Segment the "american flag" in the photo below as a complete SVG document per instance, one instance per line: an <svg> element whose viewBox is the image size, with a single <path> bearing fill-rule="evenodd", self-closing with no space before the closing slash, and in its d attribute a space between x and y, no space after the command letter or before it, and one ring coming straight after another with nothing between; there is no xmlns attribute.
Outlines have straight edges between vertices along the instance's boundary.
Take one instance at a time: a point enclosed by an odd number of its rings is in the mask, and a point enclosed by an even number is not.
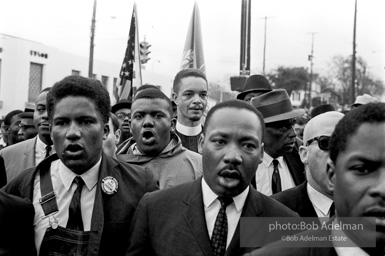
<svg viewBox="0 0 385 256"><path fill-rule="evenodd" d="M136 3L134 3L133 11L131 21L129 34L127 46L122 65L119 76L120 76L120 91L119 100L126 99L131 100L133 93L133 85L137 85L138 88L141 84L141 71L139 51L138 30L137 14L136 7Z"/></svg>

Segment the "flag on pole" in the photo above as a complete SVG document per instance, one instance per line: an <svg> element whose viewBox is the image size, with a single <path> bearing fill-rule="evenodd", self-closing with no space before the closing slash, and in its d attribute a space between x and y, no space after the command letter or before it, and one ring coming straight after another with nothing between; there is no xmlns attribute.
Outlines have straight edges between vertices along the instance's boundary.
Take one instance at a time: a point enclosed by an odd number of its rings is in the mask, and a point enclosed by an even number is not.
<svg viewBox="0 0 385 256"><path fill-rule="evenodd" d="M136 2L134 4L133 11L131 21L129 34L127 46L125 54L119 76L120 76L120 87L118 90L119 100L126 99L131 101L132 99L134 86L137 88L141 86L141 68L139 48L138 24L137 17Z"/></svg>
<svg viewBox="0 0 385 256"><path fill-rule="evenodd" d="M189 68L195 68L200 70L205 73L205 65L203 49L200 17L198 5L195 1L193 12L191 19L188 30L185 44L184 48L182 61L181 66L181 70Z"/></svg>

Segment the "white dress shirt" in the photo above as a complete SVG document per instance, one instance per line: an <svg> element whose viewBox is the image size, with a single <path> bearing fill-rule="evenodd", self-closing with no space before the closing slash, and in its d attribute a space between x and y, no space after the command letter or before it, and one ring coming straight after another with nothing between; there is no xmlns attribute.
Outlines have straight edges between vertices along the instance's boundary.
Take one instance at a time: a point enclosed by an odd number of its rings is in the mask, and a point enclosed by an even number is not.
<svg viewBox="0 0 385 256"><path fill-rule="evenodd" d="M186 126L182 124L177 121L176 126L176 130L180 133L187 136L195 136L199 134L202 130L202 126L200 123L198 126L190 127Z"/></svg>
<svg viewBox="0 0 385 256"><path fill-rule="evenodd" d="M268 196L272 195L272 177L274 169L273 161L274 159L264 151L263 161L258 167L255 175L256 181L256 190ZM295 186L295 183L291 175L288 167L282 156L275 159L279 161L278 168L281 180L281 185L282 191L291 188Z"/></svg>
<svg viewBox="0 0 385 256"><path fill-rule="evenodd" d="M69 218L68 213L71 200L77 186L73 181L77 175L66 167L59 159L51 163L51 177L53 188L55 192L57 205L59 211L54 216L60 226L65 228ZM84 228L84 231L89 231L91 227L91 220L93 209L96 190L96 186L101 162L101 157L96 165L81 175L82 178L85 184L82 189L81 198L81 210ZM37 173L34 181L33 204L35 211L34 225L35 233L35 244L39 255L40 247L47 228L49 227L49 218L43 218L45 215L39 201L41 197L40 184L40 175Z"/></svg>
<svg viewBox="0 0 385 256"><path fill-rule="evenodd" d="M309 198L318 217L329 217L330 215L330 208L333 202L334 201L316 190L308 183L307 184L307 191Z"/></svg>
<svg viewBox="0 0 385 256"><path fill-rule="evenodd" d="M45 157L46 153L46 149L45 149L47 145L40 139L38 135L37 134L37 138L35 148L35 165L38 165ZM51 146L52 148L50 152L50 155L54 153L55 153L55 150L52 144Z"/></svg>
<svg viewBox="0 0 385 256"><path fill-rule="evenodd" d="M204 178L202 178L202 190L204 207L206 223L209 236L211 240L211 238L217 216L221 207L221 205L218 199L218 195L213 192L206 182ZM228 247L232 239L239 221L245 202L249 192L249 186L242 192L242 193L235 197L233 197L233 203L227 206L226 213L228 221L228 233L227 238L226 249Z"/></svg>

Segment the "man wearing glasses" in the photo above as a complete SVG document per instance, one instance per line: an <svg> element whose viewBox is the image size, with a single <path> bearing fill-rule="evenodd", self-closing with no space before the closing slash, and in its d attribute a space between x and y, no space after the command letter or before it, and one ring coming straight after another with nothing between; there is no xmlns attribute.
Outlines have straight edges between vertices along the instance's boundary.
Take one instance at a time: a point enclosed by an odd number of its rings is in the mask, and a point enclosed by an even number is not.
<svg viewBox="0 0 385 256"><path fill-rule="evenodd" d="M298 152L295 148L296 138L296 134L293 128L295 122L295 118L301 116L306 112L302 109L293 109L288 93L283 89L277 89L263 94L251 99L251 104L263 114L266 128L263 141L264 143L264 152L263 161L258 167L256 174L256 178L252 180L252 184L255 184L258 191L268 196L301 184L305 180L304 167L300 159Z"/></svg>
<svg viewBox="0 0 385 256"><path fill-rule="evenodd" d="M18 133L19 139L23 141L26 140L33 138L38 134L36 127L35 127L33 122L34 110L26 109L24 109L26 110L18 115L21 119L20 123L19 125L20 129Z"/></svg>
<svg viewBox="0 0 385 256"><path fill-rule="evenodd" d="M121 100L116 104L112 106L111 111L119 120L119 124L120 124L119 128L121 131L120 141L119 144L128 139L131 137L130 125L131 117L131 101L129 101L125 99L124 99L122 100Z"/></svg>
<svg viewBox="0 0 385 256"><path fill-rule="evenodd" d="M300 147L299 151L301 159L305 167L307 181L296 187L283 191L272 196L272 197L296 212L302 217L329 217L335 214L332 207L333 201L333 192L327 180L327 162L329 151L329 144L330 138L337 124L344 115L336 111L331 111L316 116L309 121L305 127L304 134L304 145Z"/></svg>

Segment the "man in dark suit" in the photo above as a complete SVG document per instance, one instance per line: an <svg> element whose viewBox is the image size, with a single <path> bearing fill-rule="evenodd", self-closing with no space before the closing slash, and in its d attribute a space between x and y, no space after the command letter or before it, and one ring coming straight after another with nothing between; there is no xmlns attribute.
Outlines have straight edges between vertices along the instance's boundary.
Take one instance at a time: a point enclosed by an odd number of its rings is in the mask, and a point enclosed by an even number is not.
<svg viewBox="0 0 385 256"><path fill-rule="evenodd" d="M33 202L35 213L34 223L35 231L35 244L39 255L123 255L127 248L128 232L132 217L139 201L146 192L155 190L156 186L152 174L149 170L139 167L134 167L111 158L102 153L102 143L109 131L108 124L110 105L110 98L107 90L98 80L85 78L80 76L69 76L55 84L47 96L47 105L48 119L51 125L51 134L56 153L45 159L35 168L28 169L12 181L4 188L6 192L20 197L27 198Z"/></svg>
<svg viewBox="0 0 385 256"><path fill-rule="evenodd" d="M330 212L333 201L333 197L332 189L327 180L327 160L329 153L329 145L330 137L340 119L345 115L336 111L331 111L319 115L311 119L305 127L304 134L304 140L305 144L301 146L299 151L301 159L305 166L307 181L298 186L273 195L272 197L296 212L302 217L328 217L335 214Z"/></svg>
<svg viewBox="0 0 385 256"><path fill-rule="evenodd" d="M253 252L248 256L284 255L293 255L297 256L308 255L384 255L385 241L385 144L385 103L371 103L349 111L338 123L330 139L330 152L328 162L330 166L327 173L327 177L333 189L336 212L336 217L331 223L340 223L340 228L323 230L311 230L297 235L297 237L301 235L311 237L329 236L333 237L337 235L347 240L352 246L344 248L344 241L334 241L330 239L321 242L325 247L317 246L317 241L310 242L311 246L306 247L288 248L283 247L284 241L274 243ZM343 224L351 224L351 216L363 224L364 228L353 229L341 228Z"/></svg>
<svg viewBox="0 0 385 256"><path fill-rule="evenodd" d="M247 103L237 100L218 103L208 113L201 140L202 152L203 178L168 189L153 193L146 194L141 201L135 214L127 255L240 255L253 248L240 247L240 228L239 221L241 217L298 217L291 210L274 200L256 191L250 186L250 182L258 165L262 161L263 153L263 145L262 141L264 126L263 118L259 112Z"/></svg>
<svg viewBox="0 0 385 256"><path fill-rule="evenodd" d="M264 153L263 161L259 166L252 184L255 184L258 191L270 196L276 193L296 186L305 181L304 167L302 162L296 149L296 134L293 128L295 122L295 118L301 116L306 112L302 109L293 109L289 96L285 89L277 89L258 96L251 99L251 104L263 114L266 127L264 137Z"/></svg>
<svg viewBox="0 0 385 256"><path fill-rule="evenodd" d="M4 191L0 190L0 255L36 255L36 251L34 243L34 233L33 228L34 210L33 205L25 200L5 193Z"/></svg>

